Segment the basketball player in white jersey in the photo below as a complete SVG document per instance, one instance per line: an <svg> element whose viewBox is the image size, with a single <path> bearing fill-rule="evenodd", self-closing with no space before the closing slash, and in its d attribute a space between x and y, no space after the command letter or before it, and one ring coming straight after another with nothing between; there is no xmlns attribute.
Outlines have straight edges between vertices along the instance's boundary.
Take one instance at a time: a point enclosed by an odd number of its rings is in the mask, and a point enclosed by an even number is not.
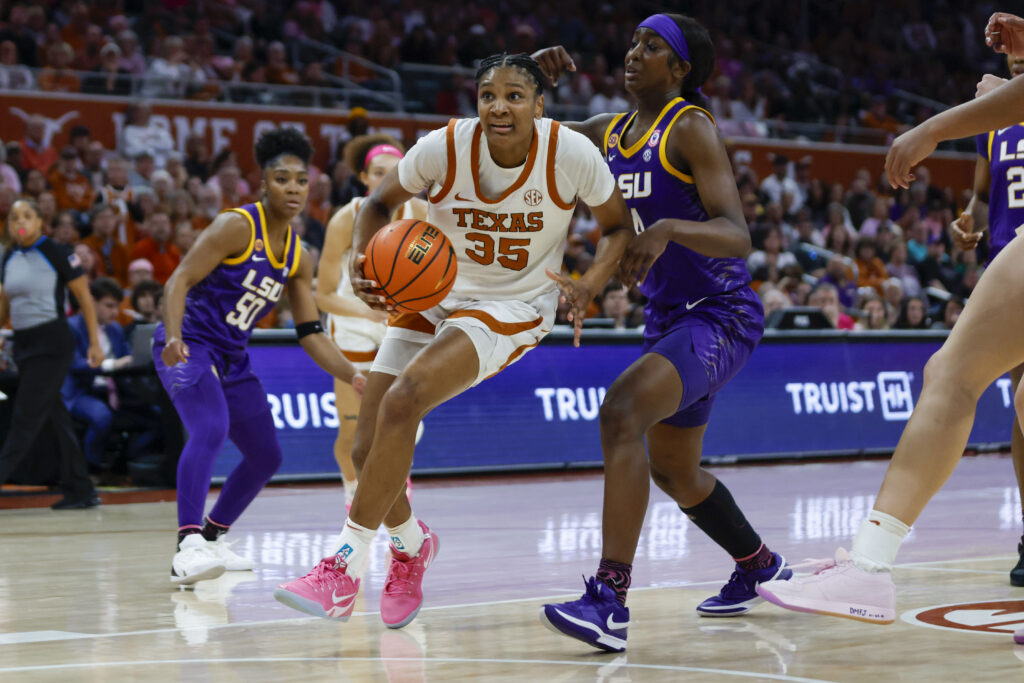
<svg viewBox="0 0 1024 683"><path fill-rule="evenodd" d="M357 197L337 211L328 223L323 251L319 263L316 300L320 310L328 313L328 335L347 359L362 372L368 373L386 332L387 312L372 309L355 295L348 275L355 216L364 197ZM400 143L387 134L357 136L345 146L345 161L367 188L368 193L373 191L405 154ZM360 399L349 384L334 382L335 402L339 423L334 452L342 477L347 507L351 506L357 483L356 471L351 457ZM426 201L414 197L401 205L391 219L425 218L427 211Z"/></svg>
<svg viewBox="0 0 1024 683"><path fill-rule="evenodd" d="M401 489L410 467L417 424L431 409L506 368L539 343L553 325L559 286L570 305L578 334L586 306L614 272L632 234L625 203L599 150L585 137L543 117L542 70L528 55L497 55L483 61L477 75L479 117L455 121L421 139L360 208L354 224L352 279L356 294L375 310L387 305L364 275L362 253L372 236L389 221L396 208L423 190L429 190L427 221L440 228L452 242L459 263L452 293L438 306L418 314L393 315L369 377L360 412L353 455L361 481L334 555L323 559L307 576L281 585L274 593L279 601L313 615L344 620L351 614L372 540L380 523L386 523L391 540L390 563L379 610L386 626L399 629L414 619L422 603L422 576L438 550L437 535L415 517ZM558 275L576 199L587 203L605 234L592 267L577 281Z"/></svg>

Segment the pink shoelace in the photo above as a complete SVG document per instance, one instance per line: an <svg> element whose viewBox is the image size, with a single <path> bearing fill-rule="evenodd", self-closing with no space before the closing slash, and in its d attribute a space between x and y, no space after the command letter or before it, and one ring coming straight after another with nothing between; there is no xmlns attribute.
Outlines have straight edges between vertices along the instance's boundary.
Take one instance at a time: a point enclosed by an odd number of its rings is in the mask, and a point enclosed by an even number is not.
<svg viewBox="0 0 1024 683"><path fill-rule="evenodd" d="M398 595L410 592L412 588L412 577L413 571L412 562L404 562L392 557L392 565L389 569L388 580L383 588L384 593L390 595Z"/></svg>

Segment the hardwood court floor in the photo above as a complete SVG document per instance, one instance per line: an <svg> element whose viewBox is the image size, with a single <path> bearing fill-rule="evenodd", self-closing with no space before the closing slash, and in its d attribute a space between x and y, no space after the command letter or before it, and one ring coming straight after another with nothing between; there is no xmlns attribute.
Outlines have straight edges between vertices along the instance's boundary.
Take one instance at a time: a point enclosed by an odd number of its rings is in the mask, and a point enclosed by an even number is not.
<svg viewBox="0 0 1024 683"><path fill-rule="evenodd" d="M167 580L176 517L173 503L110 505L91 511L10 510L0 512L0 681L251 681L322 680L407 682L465 680L539 681L679 681L777 680L786 681L1007 681L1024 679L1024 646L1014 646L1010 634L1015 623L1024 623L1024 590L1008 586L1021 526L1011 462L1003 455L967 458L905 543L897 572L899 621L889 627L790 613L765 604L744 619L698 619L693 607L727 580L731 562L660 493L654 491L636 562L628 653L604 655L545 630L536 618L544 601L577 597L599 558L601 481L599 473L429 482L416 486L414 508L440 535L441 551L425 582L426 603L415 623L400 631L384 629L376 612L385 568L384 539L379 537L355 616L345 625L306 617L273 601L274 585L305 572L330 546L344 516L340 489L293 486L268 489L232 530L237 550L256 559L256 572L232 573L188 591L174 590ZM826 556L849 543L879 486L885 461L715 468L767 541L793 561Z"/></svg>

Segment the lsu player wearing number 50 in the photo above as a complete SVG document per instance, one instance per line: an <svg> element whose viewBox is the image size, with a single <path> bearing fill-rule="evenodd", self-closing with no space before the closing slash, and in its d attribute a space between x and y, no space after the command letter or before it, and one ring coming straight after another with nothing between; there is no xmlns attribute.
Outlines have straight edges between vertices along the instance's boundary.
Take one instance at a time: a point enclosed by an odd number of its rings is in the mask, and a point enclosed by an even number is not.
<svg viewBox="0 0 1024 683"><path fill-rule="evenodd" d="M308 165L313 152L309 139L293 128L281 128L263 134L255 144L255 158L264 172L260 202L222 212L201 236L166 283L164 322L155 331L153 352L157 372L190 436L177 465L178 550L172 561L170 581L181 586L217 577L226 570L252 569L252 562L232 552L223 536L276 471L282 459L266 394L251 367L246 347L254 324L271 310L287 288L300 345L324 370L360 391L366 381L323 333L312 291L312 262L288 222L303 210L308 196ZM203 516L213 465L226 437L231 439L242 454L242 460L229 475L208 517Z"/></svg>
<svg viewBox="0 0 1024 683"><path fill-rule="evenodd" d="M421 313L391 316L386 336L372 367L360 411L353 454L360 481L334 556L323 559L308 575L279 586L274 596L285 604L314 615L345 620L351 614L372 541L382 521L391 537L390 562L379 606L385 626L397 629L409 623L421 608L423 575L438 550L438 536L416 518L401 491L410 467L417 424L433 408L509 366L540 341L552 327L559 287L571 307L578 332L587 305L615 270L631 236L625 204L597 148L586 138L543 117L542 71L528 55L496 55L483 60L476 76L478 117L454 121L420 140L361 205L355 221L354 258L350 274L356 294L374 309L384 308L384 299L364 275L362 255L371 237L388 222L397 208L420 191L429 190L427 219L453 242L459 269L451 294L438 306ZM589 205L605 234L591 270L575 282L554 273L559 270L576 199ZM481 540L483 553L493 542Z"/></svg>

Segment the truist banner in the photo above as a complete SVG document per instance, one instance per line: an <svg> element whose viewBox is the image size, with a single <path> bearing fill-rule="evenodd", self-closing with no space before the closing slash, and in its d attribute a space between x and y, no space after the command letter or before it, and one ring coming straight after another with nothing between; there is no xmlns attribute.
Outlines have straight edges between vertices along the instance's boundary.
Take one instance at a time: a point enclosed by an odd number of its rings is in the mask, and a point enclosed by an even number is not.
<svg viewBox="0 0 1024 683"><path fill-rule="evenodd" d="M748 364L717 397L704 442L705 457L713 461L892 452L920 394L924 363L941 344L941 337L870 336L827 334L819 336L767 337ZM466 471L496 469L548 468L601 463L598 418L600 403L613 380L639 355L639 339L628 335L586 336L579 350L558 339L549 339L505 371L436 409L424 421L425 429L416 450L414 471ZM285 456L280 475L333 475L337 469L331 451L338 423L330 380L295 344L251 346L252 362L266 389ZM992 385L981 398L969 444L977 448L1008 444L1013 416L1011 384L1006 376ZM229 444L217 466L217 475L225 475L237 460L238 452Z"/></svg>

